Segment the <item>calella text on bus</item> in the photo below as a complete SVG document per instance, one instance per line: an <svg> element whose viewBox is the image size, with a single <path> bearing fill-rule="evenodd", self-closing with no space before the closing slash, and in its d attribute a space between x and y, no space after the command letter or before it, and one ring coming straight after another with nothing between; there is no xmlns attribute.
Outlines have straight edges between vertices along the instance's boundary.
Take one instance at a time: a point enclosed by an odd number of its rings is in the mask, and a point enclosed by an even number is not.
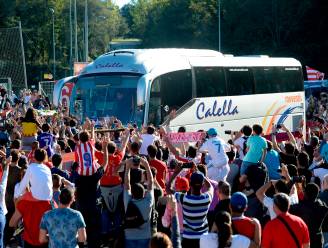
<svg viewBox="0 0 328 248"><path fill-rule="evenodd" d="M238 107L233 105L233 103L231 99L229 100L224 100L223 104L222 105L218 105L217 100L214 101L212 106L206 106L204 102L200 102L198 106L197 105L196 115L197 119L201 120L205 118L218 116L235 115L239 113L238 111Z"/></svg>

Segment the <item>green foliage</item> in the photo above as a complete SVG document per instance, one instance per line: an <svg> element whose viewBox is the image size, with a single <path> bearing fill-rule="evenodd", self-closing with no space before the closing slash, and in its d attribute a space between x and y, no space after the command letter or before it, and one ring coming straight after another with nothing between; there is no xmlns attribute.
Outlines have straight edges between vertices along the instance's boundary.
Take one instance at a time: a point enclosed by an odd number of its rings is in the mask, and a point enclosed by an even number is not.
<svg viewBox="0 0 328 248"><path fill-rule="evenodd" d="M267 54L271 56L290 56L301 60L302 64L308 64L325 71L328 66L328 41L326 37L328 22L328 2L324 0L221 0L221 36L223 52L237 55L260 54ZM177 47L218 49L218 0L135 0L130 4L124 6L121 11L130 28L129 37L137 37L143 40L143 47Z"/></svg>
<svg viewBox="0 0 328 248"><path fill-rule="evenodd" d="M28 79L30 83L40 81L42 74L52 72L52 62L53 58L52 49L52 15L50 8L55 9L55 30L57 79L70 75L70 31L69 6L70 0L0 0L0 27L9 27L18 26L17 22L21 19L23 33ZM123 37L129 32L127 23L120 13L119 7L115 5L109 0L88 0L89 32L89 53L90 61L108 50L108 45L111 40L116 37ZM78 61L84 61L84 0L76 0L77 4L77 21L78 53ZM74 31L73 6L74 0L72 0L73 46L74 46Z"/></svg>

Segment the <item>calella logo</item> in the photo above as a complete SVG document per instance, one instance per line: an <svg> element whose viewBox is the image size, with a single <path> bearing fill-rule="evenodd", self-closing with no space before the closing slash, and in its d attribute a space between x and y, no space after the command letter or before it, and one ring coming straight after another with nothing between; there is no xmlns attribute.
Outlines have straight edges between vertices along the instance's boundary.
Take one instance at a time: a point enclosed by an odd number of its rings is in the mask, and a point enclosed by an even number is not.
<svg viewBox="0 0 328 248"><path fill-rule="evenodd" d="M98 64L94 67L96 67L96 69L105 68L119 68L123 67L123 64L122 64L118 62L115 62L113 63Z"/></svg>
<svg viewBox="0 0 328 248"><path fill-rule="evenodd" d="M217 117L229 115L235 115L239 113L238 110L238 106L234 105L232 100L230 98L229 100L225 99L223 103L224 104L219 104L217 100L214 101L213 104L208 105L207 106L205 102L200 102L197 107L196 111L196 115L197 119L202 120L211 117Z"/></svg>

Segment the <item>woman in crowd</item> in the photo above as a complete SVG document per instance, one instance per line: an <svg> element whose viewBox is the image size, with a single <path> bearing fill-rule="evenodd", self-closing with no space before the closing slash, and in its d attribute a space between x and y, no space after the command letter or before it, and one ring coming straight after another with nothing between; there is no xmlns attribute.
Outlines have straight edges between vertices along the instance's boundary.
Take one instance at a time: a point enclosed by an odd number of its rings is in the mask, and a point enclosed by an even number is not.
<svg viewBox="0 0 328 248"><path fill-rule="evenodd" d="M40 125L38 121L37 120L37 115L35 111L31 108L29 108L26 113L24 118L22 119L21 124L22 130L22 134L23 150L30 150L31 148L31 144L35 141L37 140L37 136L38 128L40 128Z"/></svg>
<svg viewBox="0 0 328 248"><path fill-rule="evenodd" d="M233 248L250 248L257 247L255 243L248 238L242 235L232 235L232 226L231 217L228 212L220 212L216 215L214 223L212 227L212 232L207 234L203 234L200 239L200 248L224 248L228 247Z"/></svg>

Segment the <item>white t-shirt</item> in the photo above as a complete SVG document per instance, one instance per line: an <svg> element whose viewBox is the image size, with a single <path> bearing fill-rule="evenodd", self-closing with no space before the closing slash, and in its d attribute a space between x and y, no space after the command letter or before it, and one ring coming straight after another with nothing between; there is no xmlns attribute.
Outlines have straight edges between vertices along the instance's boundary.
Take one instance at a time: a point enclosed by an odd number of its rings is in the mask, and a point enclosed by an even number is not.
<svg viewBox="0 0 328 248"><path fill-rule="evenodd" d="M204 152L207 151L210 157L211 157L209 163L213 165L218 167L226 165L228 162L228 158L226 154L227 151L230 151L230 146L222 139L217 137L213 137L209 139L200 147L200 152Z"/></svg>
<svg viewBox="0 0 328 248"><path fill-rule="evenodd" d="M157 136L149 134L142 134L141 136L142 142L142 146L141 144L140 152L138 152L142 155L148 155L148 153L147 149L149 145L153 145L155 141L159 139Z"/></svg>
<svg viewBox="0 0 328 248"><path fill-rule="evenodd" d="M239 159L242 160L243 160L244 156L245 156L244 151L244 145L246 141L246 139L243 135L242 137L240 137L233 142L235 146L239 146L238 155L239 153Z"/></svg>
<svg viewBox="0 0 328 248"><path fill-rule="evenodd" d="M276 218L276 214L273 209L274 202L272 198L265 196L264 195L263 204L268 210L270 217L271 220L275 218ZM290 204L291 205L298 204L299 201L298 200L297 191L295 191L295 193L289 196ZM295 187L295 186L296 185L292 186Z"/></svg>
<svg viewBox="0 0 328 248"><path fill-rule="evenodd" d="M18 184L17 182L14 188L14 200L15 200L21 196L27 191L25 190L22 194L18 194L18 190L20 185L20 181Z"/></svg>
<svg viewBox="0 0 328 248"><path fill-rule="evenodd" d="M322 168L318 168L313 170L313 174L314 176L319 178L321 183L322 181L323 183L323 180L326 174L327 176L328 172L328 169Z"/></svg>
<svg viewBox="0 0 328 248"><path fill-rule="evenodd" d="M218 246L218 237L217 233L206 233L208 234L203 234L200 238L200 248L217 248ZM232 235L232 239L230 248L248 248L250 244L250 239L242 235Z"/></svg>
<svg viewBox="0 0 328 248"><path fill-rule="evenodd" d="M39 200L51 200L53 192L52 187L52 178L50 169L45 165L36 163L31 163L28 167L24 176L20 183L20 184L17 191L16 192L17 195L21 195L26 189L29 184L31 185L30 189L33 197Z"/></svg>

